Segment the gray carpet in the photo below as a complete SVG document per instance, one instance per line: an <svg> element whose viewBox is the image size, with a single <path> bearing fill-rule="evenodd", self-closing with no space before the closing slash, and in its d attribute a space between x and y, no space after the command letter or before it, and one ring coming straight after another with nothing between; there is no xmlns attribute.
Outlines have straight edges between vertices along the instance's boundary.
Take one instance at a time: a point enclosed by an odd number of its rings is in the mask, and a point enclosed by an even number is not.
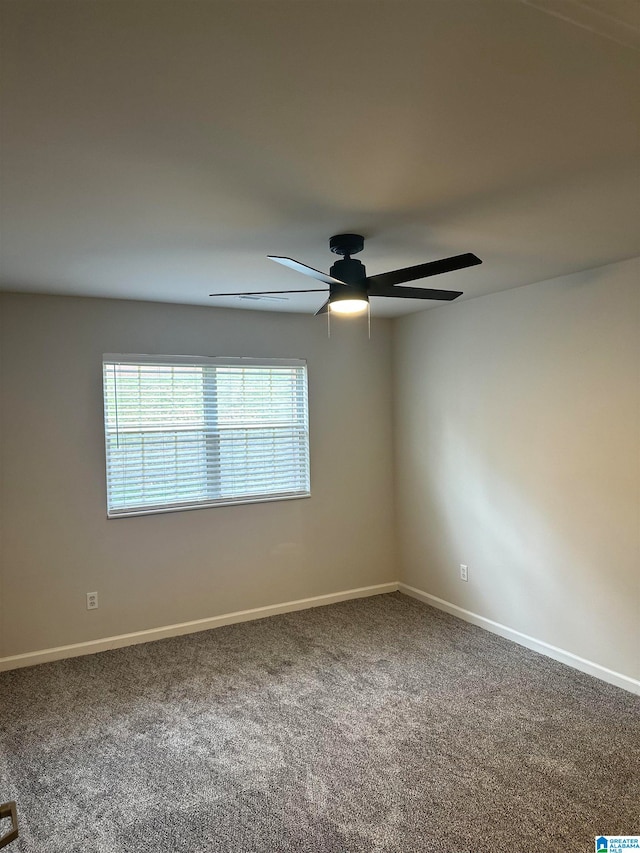
<svg viewBox="0 0 640 853"><path fill-rule="evenodd" d="M592 852L596 835L640 832L640 699L401 595L392 594L300 612L0 675L0 800L17 799L22 825L21 839L6 850L16 853L347 853Z"/></svg>

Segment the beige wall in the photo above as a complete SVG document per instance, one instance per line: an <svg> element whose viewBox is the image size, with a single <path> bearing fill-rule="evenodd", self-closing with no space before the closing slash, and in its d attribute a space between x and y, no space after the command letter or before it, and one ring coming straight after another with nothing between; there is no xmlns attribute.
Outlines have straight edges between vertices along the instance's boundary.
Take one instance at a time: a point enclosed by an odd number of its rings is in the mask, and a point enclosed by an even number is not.
<svg viewBox="0 0 640 853"><path fill-rule="evenodd" d="M395 341L396 437L399 534L403 581L442 599L635 679L640 676L640 508L640 333L640 265L638 259L412 315L397 322ZM458 580L459 563L469 564L469 583Z"/></svg>
<svg viewBox="0 0 640 853"><path fill-rule="evenodd" d="M2 310L1 363L2 390L1 456L2 486L0 510L3 532L0 571L0 657L218 615L224 613L395 580L397 576L394 539L390 372L391 321L374 321L369 342L365 323L333 322L330 341L323 320L307 316L108 300L5 294L0 297ZM101 377L102 352L125 352L307 358L309 370L312 498L300 500L218 508L114 520L106 520ZM85 592L99 591L100 609L89 613L85 607Z"/></svg>
<svg viewBox="0 0 640 853"><path fill-rule="evenodd" d="M640 595L639 319L640 261L632 261L420 313L395 321L395 352L391 354L391 321L375 320L370 342L364 324L334 323L330 342L323 321L306 316L106 300L0 294L0 485L0 657L167 625L280 602L397 580L628 676L638 678ZM312 495L311 499L111 520L106 520L100 363L103 351L303 357L309 363ZM392 388L395 399L396 527L394 522L392 437ZM99 590L100 610L85 611L85 592ZM469 564L469 584L457 580L460 562ZM395 553L396 533L402 556L398 565Z"/></svg>

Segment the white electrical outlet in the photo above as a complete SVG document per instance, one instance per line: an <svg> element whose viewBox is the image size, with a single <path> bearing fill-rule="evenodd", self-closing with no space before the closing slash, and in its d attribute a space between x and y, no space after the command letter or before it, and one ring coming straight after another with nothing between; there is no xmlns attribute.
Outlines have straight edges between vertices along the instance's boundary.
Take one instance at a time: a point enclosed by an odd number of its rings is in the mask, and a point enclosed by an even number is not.
<svg viewBox="0 0 640 853"><path fill-rule="evenodd" d="M86 595L86 605L88 610L97 609L98 607L98 592L88 592Z"/></svg>
<svg viewBox="0 0 640 853"><path fill-rule="evenodd" d="M459 568L460 570L460 580L463 581L468 582L468 566L464 564L460 564Z"/></svg>

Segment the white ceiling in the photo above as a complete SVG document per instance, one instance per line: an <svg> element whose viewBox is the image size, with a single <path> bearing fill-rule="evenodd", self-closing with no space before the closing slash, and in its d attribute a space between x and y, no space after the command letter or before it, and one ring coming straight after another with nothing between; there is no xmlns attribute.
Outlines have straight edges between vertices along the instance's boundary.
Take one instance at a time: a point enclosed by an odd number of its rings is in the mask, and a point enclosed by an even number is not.
<svg viewBox="0 0 640 853"><path fill-rule="evenodd" d="M2 289L89 295L269 310L312 311L324 301L321 293L261 301L209 298L208 293L320 286L266 259L267 254L286 255L325 271L336 258L327 248L330 235L351 230L367 237L362 259L371 274L465 252L479 254L484 265L422 282L426 286L464 290L463 300L640 254L639 137L640 4L633 0L231 0L93 0L2 0L3 129L2 134ZM372 313L390 317L440 303L373 299Z"/></svg>

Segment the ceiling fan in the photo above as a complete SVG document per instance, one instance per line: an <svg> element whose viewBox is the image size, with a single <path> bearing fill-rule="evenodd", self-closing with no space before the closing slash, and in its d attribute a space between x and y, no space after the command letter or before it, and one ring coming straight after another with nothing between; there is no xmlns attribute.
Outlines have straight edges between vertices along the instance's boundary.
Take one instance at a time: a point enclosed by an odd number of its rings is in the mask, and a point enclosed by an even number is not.
<svg viewBox="0 0 640 853"><path fill-rule="evenodd" d="M363 250L364 236L354 234L339 234L330 238L329 245L331 251L342 257L331 266L329 275L290 258L277 256L267 256L272 260L326 284L329 288L270 291L256 291L244 293L214 293L209 296L266 296L286 293L325 292L330 296L315 315L323 314L329 311L344 314L355 313L368 309L370 296L452 301L463 293L456 291L397 286L412 281L473 266L483 262L475 255L467 253L367 277L364 265L352 256Z"/></svg>

